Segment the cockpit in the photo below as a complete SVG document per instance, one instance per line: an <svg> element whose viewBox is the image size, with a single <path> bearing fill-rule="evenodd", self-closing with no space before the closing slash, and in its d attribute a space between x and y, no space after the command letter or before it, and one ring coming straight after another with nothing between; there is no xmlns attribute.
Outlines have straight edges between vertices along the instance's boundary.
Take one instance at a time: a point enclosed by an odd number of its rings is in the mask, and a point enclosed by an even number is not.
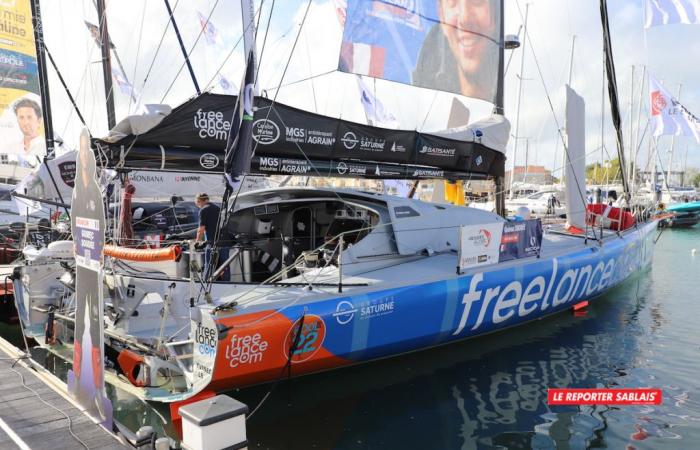
<svg viewBox="0 0 700 450"><path fill-rule="evenodd" d="M380 221L380 214L376 206L367 202L325 198L314 199L291 199L265 202L238 209L231 215L226 227L229 243L240 250L242 257L232 264L232 281L258 282L264 280L297 262L305 253L315 251L321 252L325 249L335 249L342 234L343 246L355 245L368 235ZM287 275L294 276L295 270Z"/></svg>

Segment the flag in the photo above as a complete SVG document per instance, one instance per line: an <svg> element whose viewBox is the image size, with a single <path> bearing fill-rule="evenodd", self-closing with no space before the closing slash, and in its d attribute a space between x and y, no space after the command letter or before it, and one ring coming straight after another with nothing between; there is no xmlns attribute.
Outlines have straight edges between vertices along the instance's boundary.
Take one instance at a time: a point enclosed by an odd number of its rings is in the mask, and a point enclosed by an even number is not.
<svg viewBox="0 0 700 450"><path fill-rule="evenodd" d="M227 140L225 162L225 176L231 188L235 190L240 175L249 173L252 154L252 130L254 111L253 107L254 97L255 74L254 53L251 49L248 56L245 75L238 98L238 106L235 110L231 123L231 128Z"/></svg>
<svg viewBox="0 0 700 450"><path fill-rule="evenodd" d="M201 28L205 37L206 42L211 45L216 45L219 41L219 36L218 32L216 28L210 20L200 12L197 12Z"/></svg>
<svg viewBox="0 0 700 450"><path fill-rule="evenodd" d="M699 144L700 142L700 120L668 93L654 77L650 76L649 79L651 109L651 118L654 136L667 135L681 135L694 137Z"/></svg>
<svg viewBox="0 0 700 450"><path fill-rule="evenodd" d="M115 83L118 85L121 92L126 95L129 95L135 103L137 101L137 97L136 92L131 84L126 77L122 70L117 66L112 66L112 77Z"/></svg>
<svg viewBox="0 0 700 450"><path fill-rule="evenodd" d="M87 21L84 21L85 24L96 44L99 48L101 45L101 39L99 27ZM111 49L115 49L115 47L114 43L113 43L110 38L110 47Z"/></svg>
<svg viewBox="0 0 700 450"><path fill-rule="evenodd" d="M645 0L645 28L659 25L676 24L700 24L700 0Z"/></svg>
<svg viewBox="0 0 700 450"><path fill-rule="evenodd" d="M234 83L233 83L229 80L223 75L219 73L220 74L217 74L219 84L225 94L229 94L232 95L236 93L237 89Z"/></svg>
<svg viewBox="0 0 700 450"><path fill-rule="evenodd" d="M374 96L363 81L359 75L357 81L361 96L361 102L364 108L368 120L375 126L379 125L383 126L394 127L398 127L398 122L394 116L384 108L383 104Z"/></svg>

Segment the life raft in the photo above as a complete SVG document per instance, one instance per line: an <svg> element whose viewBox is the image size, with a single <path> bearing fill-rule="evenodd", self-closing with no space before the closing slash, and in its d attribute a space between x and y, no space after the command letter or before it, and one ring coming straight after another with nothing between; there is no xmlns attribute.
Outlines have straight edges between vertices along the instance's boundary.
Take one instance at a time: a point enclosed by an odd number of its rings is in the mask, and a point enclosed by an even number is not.
<svg viewBox="0 0 700 450"><path fill-rule="evenodd" d="M104 255L118 259L132 261L150 262L171 261L176 261L180 258L182 251L179 245L154 249L142 249L123 247L112 245L104 245Z"/></svg>
<svg viewBox="0 0 700 450"><path fill-rule="evenodd" d="M587 211L586 220L587 224L593 227L602 227L617 231L627 230L635 225L636 221L632 213L628 211L602 203L592 204L587 205Z"/></svg>

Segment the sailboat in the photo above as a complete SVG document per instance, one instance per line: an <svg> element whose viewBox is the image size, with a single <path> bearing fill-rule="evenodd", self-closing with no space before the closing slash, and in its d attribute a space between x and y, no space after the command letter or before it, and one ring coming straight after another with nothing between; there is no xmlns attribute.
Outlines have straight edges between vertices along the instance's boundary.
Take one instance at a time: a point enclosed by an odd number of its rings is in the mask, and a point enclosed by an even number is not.
<svg viewBox="0 0 700 450"><path fill-rule="evenodd" d="M303 111L255 94L254 45L248 41L246 78L239 97L204 93L177 107L151 129L113 139L94 139L91 144L109 168L122 172L151 169L226 174L229 181L214 252L228 244L230 256L209 270L200 266L194 242L182 242L153 258L144 253L110 251L106 264L104 330L107 381L151 401L179 402L216 392L372 361L503 330L584 305L651 264L657 221L641 222L622 210L587 211L579 154L583 151L583 99L568 88L567 133L568 160L567 225L543 227L539 220L509 220L496 213L381 194L333 188L279 187L238 194L237 185L249 173L401 179L492 179L502 186L509 123L502 113L502 82L493 115L483 121L433 133L384 129ZM57 253L52 258L19 266L12 282L27 319L26 334L46 337L44 346L69 359L72 345L74 272L71 252ZM421 15L403 15L413 27ZM231 280L218 279L228 265ZM500 45L499 73L503 74L503 50ZM249 14L244 27L253 30Z"/></svg>

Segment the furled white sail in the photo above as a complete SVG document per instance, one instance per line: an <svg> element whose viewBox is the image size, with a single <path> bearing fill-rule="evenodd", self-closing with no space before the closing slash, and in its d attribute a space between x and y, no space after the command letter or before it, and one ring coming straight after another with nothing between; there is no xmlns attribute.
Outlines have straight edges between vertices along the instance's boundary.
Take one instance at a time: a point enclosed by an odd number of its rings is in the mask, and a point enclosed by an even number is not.
<svg viewBox="0 0 700 450"><path fill-rule="evenodd" d="M566 183L565 197L567 220L567 228L574 227L585 230L586 199L585 160L585 100L567 85L566 90L566 126L567 148L566 171L565 179Z"/></svg>

